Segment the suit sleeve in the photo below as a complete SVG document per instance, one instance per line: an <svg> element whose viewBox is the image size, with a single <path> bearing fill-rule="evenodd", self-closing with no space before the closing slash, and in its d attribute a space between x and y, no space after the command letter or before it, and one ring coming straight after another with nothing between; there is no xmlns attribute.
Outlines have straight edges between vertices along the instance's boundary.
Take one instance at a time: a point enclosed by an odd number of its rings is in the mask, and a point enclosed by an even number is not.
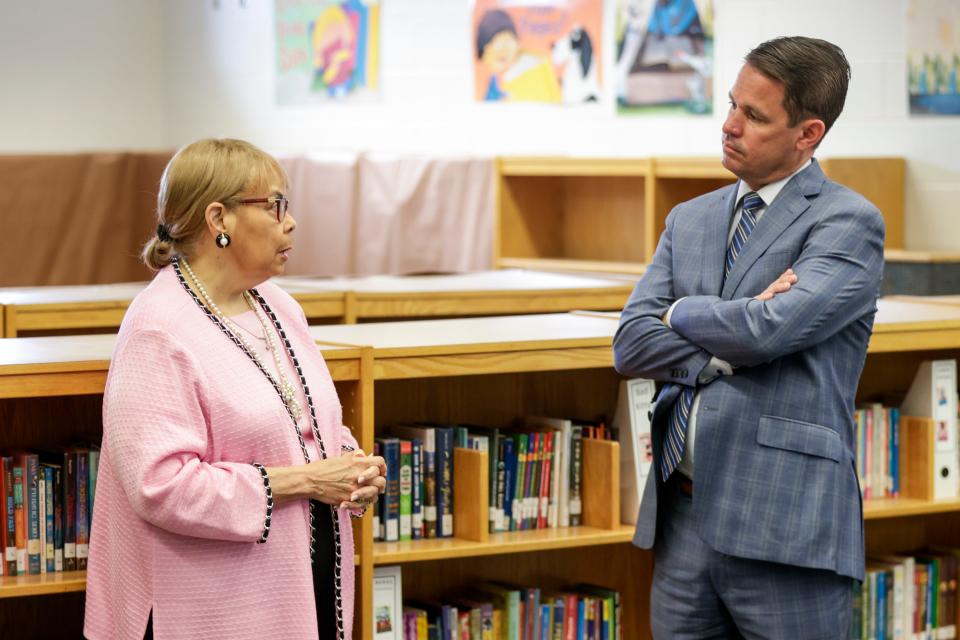
<svg viewBox="0 0 960 640"><path fill-rule="evenodd" d="M249 461L226 462L205 460L209 439L207 416L201 401L203 378L192 355L180 347L164 331L135 331L120 346L113 359L104 399L104 438L109 450L111 465L133 510L138 516L156 526L181 535L238 542L257 542L263 530L267 499L261 474Z"/></svg>
<svg viewBox="0 0 960 640"><path fill-rule="evenodd" d="M758 301L751 297L728 301L714 296L690 296L675 307L671 320L675 331L715 355L737 366L754 366L810 347L830 337L875 309L883 262L884 225L878 210L862 199L825 218L812 228L793 268L799 281L787 292L767 301Z"/></svg>
<svg viewBox="0 0 960 640"><path fill-rule="evenodd" d="M710 353L664 324L661 317L675 300L672 267L672 238L677 208L668 217L652 262L632 293L621 315L620 323L613 342L615 369L622 374L634 377L642 377L694 386L700 373L711 359Z"/></svg>

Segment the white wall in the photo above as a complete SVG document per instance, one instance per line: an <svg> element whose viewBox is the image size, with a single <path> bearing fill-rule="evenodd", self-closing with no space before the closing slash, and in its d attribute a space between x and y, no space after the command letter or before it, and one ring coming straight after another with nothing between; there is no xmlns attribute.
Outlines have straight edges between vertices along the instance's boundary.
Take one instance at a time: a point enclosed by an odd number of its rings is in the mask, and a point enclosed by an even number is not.
<svg viewBox="0 0 960 640"><path fill-rule="evenodd" d="M76 151L106 149L154 149L167 146L163 120L163 3L153 0L132 0L38 1L2 0L0 4L0 153Z"/></svg>
<svg viewBox="0 0 960 640"><path fill-rule="evenodd" d="M276 152L329 151L483 155L516 154L605 156L717 155L726 94L748 49L763 40L778 35L809 35L830 39L844 48L854 69L846 110L821 147L820 156L897 155L908 158L907 246L916 249L960 250L960 224L955 220L960 194L960 118L909 118L905 99L905 0L716 0L715 116L698 118L619 118L610 101L570 110L534 105L476 104L473 96L469 0L382 0L382 101L374 104L333 104L307 108L274 106L273 3L268 0L221 0L216 10L214 0L165 0L114 0L80 3L59 0L57 10L6 7L0 9L0 92L0 151L176 146L204 136L242 136ZM612 29L614 1L605 1L605 27ZM52 53L38 44L51 32L58 37ZM24 94L8 105L9 86L24 86ZM613 45L606 37L604 57L608 66L613 61ZM18 13L20 26L11 28L5 18ZM61 102L75 105L69 121ZM28 95L45 97L35 109ZM10 57L24 63L10 70Z"/></svg>

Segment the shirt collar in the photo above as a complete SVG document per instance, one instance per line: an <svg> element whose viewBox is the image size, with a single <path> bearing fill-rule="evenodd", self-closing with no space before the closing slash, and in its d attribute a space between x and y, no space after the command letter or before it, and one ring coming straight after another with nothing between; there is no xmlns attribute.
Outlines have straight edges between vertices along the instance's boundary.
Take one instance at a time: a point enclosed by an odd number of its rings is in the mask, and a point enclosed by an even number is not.
<svg viewBox="0 0 960 640"><path fill-rule="evenodd" d="M757 193L763 201L766 208L772 203L783 188L790 180L793 177L805 169L813 162L810 158L789 176L760 188ZM750 192L751 188L741 179L738 184L737 202L739 207L742 200L743 196Z"/></svg>

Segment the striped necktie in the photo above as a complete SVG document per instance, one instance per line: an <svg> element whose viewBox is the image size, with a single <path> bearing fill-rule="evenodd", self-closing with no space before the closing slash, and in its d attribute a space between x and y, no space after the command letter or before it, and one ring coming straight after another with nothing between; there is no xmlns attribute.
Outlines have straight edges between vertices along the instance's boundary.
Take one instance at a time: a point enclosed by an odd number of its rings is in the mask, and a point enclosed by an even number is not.
<svg viewBox="0 0 960 640"><path fill-rule="evenodd" d="M661 458L661 478L666 481L679 464L683 456L688 424L696 387L682 386L681 391L672 407ZM737 258L742 251L749 236L757 224L756 214L764 204L760 196L752 190L743 197L740 219L726 253L724 272L724 279L728 276Z"/></svg>

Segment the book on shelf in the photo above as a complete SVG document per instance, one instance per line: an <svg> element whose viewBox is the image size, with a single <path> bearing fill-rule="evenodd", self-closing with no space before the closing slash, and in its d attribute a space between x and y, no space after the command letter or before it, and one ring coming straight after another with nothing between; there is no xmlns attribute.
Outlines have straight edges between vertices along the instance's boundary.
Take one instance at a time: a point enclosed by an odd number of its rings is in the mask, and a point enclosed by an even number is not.
<svg viewBox="0 0 960 640"><path fill-rule="evenodd" d="M86 554L96 485L90 469L91 450L86 448L72 448L65 451L18 452L12 455L0 455L0 570L6 576L45 574L85 568ZM68 565L65 550L69 528L72 554ZM82 565L77 560L77 531L80 537ZM68 493L66 469L70 471L73 482ZM78 469L84 473L83 487L77 481Z"/></svg>
<svg viewBox="0 0 960 640"><path fill-rule="evenodd" d="M3 574L7 576L17 576L17 551L15 513L14 464L12 456L1 456L0 461L2 468L3 496L3 524L4 563Z"/></svg>
<svg viewBox="0 0 960 640"><path fill-rule="evenodd" d="M437 490L436 441L434 428L426 425L406 424L389 425L387 429L392 435L421 443L422 472L420 493L421 497L422 523L422 538L437 538Z"/></svg>
<svg viewBox="0 0 960 640"><path fill-rule="evenodd" d="M626 524L635 524L639 511L647 479L653 458L650 425L650 412L655 394L655 383L651 380L637 378L620 381L617 404L612 424L619 434L620 448L621 521Z"/></svg>
<svg viewBox="0 0 960 640"><path fill-rule="evenodd" d="M449 427L437 426L435 430L435 441L437 452L436 470L437 516L437 537L452 537L454 533L454 508L453 481L453 452L454 446L453 429Z"/></svg>
<svg viewBox="0 0 960 640"><path fill-rule="evenodd" d="M374 636L375 640L404 640L402 610L402 584L401 567L397 566L379 567L374 568L373 585L373 622Z"/></svg>
<svg viewBox="0 0 960 640"><path fill-rule="evenodd" d="M454 437L456 446L482 451L488 454L489 473L488 477L489 517L489 531L494 532L498 530L498 523L502 521L503 516L497 502L498 483L504 468L499 456L503 436L499 428L482 425L470 424L461 424L454 427Z"/></svg>
<svg viewBox="0 0 960 640"><path fill-rule="evenodd" d="M76 554L78 570L86 570L89 542L90 504L89 487L89 449L75 449L72 453L76 458L76 467L77 473L75 502L76 512Z"/></svg>
<svg viewBox="0 0 960 640"><path fill-rule="evenodd" d="M957 386L957 369L956 360L923 361L901 406L901 415L932 419L934 427L933 463L931 469L934 499L956 497L960 491L960 473L958 457Z"/></svg>
<svg viewBox="0 0 960 640"><path fill-rule="evenodd" d="M40 522L39 477L39 459L36 453L20 453L15 458L17 466L23 468L23 517L26 530L25 540L26 548L26 573L32 575L41 574L41 545Z"/></svg>
<svg viewBox="0 0 960 640"><path fill-rule="evenodd" d="M935 547L911 553L893 554L868 557L864 583L855 585L854 611L851 622L850 637L863 640L876 638L949 639L957 637L957 584L960 549Z"/></svg>
<svg viewBox="0 0 960 640"><path fill-rule="evenodd" d="M569 502L570 526L579 526L582 522L582 490L583 442L583 427L579 424L573 424L571 430L571 446L570 450L571 460L569 471L570 494Z"/></svg>
<svg viewBox="0 0 960 640"><path fill-rule="evenodd" d="M863 499L899 497L901 492L900 451L900 439L901 425L899 408L887 407L880 403L872 403L863 405L855 411L854 418L856 445L855 453L857 474Z"/></svg>
<svg viewBox="0 0 960 640"><path fill-rule="evenodd" d="M408 440L399 440L399 540L411 540L412 536L413 478L413 467L412 442Z"/></svg>
<svg viewBox="0 0 960 640"><path fill-rule="evenodd" d="M426 618L426 637L444 638L448 640L508 640L575 639L622 640L623 634L619 608L620 596L618 592L597 585L581 584L569 589L545 590L537 586L522 587L498 582L479 582L462 591L436 600L404 600L405 611L409 612L411 622L404 624L404 640L418 640L422 622L414 625L412 621Z"/></svg>
<svg viewBox="0 0 960 640"><path fill-rule="evenodd" d="M407 606L403 606L403 639L412 638L419 640L429 640L429 630L427 612L423 609Z"/></svg>
<svg viewBox="0 0 960 640"><path fill-rule="evenodd" d="M569 419L538 416L527 418L527 425L536 427L547 428L553 430L552 446L553 450L551 474L551 503L548 521L548 525L552 527L558 526L563 527L570 526L570 473L571 455L570 457L573 421Z"/></svg>
<svg viewBox="0 0 960 640"><path fill-rule="evenodd" d="M386 486L382 499L383 505L381 513L381 525L383 529L382 539L389 542L400 540L400 503L401 499L400 490L400 440L396 438L377 438L380 448L380 454L383 458L387 467Z"/></svg>
<svg viewBox="0 0 960 640"><path fill-rule="evenodd" d="M424 471L422 445L421 441L415 438L410 441L411 445L411 516L412 526L411 535L414 540L423 538L424 534L423 517L423 508L424 490L423 477Z"/></svg>

